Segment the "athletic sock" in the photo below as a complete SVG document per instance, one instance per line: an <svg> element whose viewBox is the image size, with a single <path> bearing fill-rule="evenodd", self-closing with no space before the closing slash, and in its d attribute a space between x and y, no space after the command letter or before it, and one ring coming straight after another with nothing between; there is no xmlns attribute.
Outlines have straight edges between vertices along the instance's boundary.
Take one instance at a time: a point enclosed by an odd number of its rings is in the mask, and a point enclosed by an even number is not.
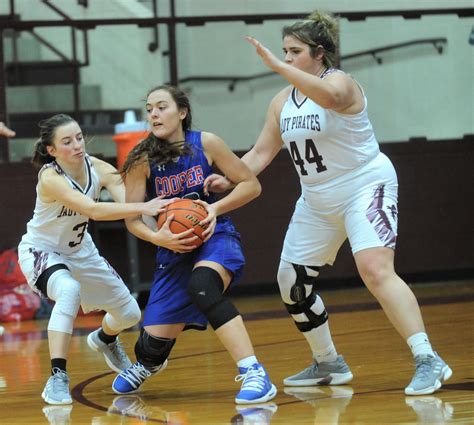
<svg viewBox="0 0 474 425"><path fill-rule="evenodd" d="M101 341L107 344L109 344L115 342L117 338L117 335L109 335L104 332L103 328L102 327L99 331L98 336Z"/></svg>
<svg viewBox="0 0 474 425"><path fill-rule="evenodd" d="M414 334L407 339L407 343L412 351L414 357L415 357L421 354L428 354L434 356L433 350L428 338L427 334L424 332L421 332Z"/></svg>
<svg viewBox="0 0 474 425"><path fill-rule="evenodd" d="M240 368L248 368L253 365L257 363L258 363L258 361L255 355L253 355L242 359L237 362L237 366Z"/></svg>
<svg viewBox="0 0 474 425"><path fill-rule="evenodd" d="M51 360L51 374L54 375L54 374L53 370L56 369L56 368L61 370L62 371L66 372L67 370L66 368L67 360L63 358L54 358L52 359Z"/></svg>

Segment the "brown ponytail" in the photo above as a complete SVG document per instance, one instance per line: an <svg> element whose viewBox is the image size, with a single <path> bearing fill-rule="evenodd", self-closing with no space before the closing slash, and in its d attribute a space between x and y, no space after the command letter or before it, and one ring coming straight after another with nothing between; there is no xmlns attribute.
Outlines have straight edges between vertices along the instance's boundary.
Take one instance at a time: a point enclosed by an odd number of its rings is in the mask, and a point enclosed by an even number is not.
<svg viewBox="0 0 474 425"><path fill-rule="evenodd" d="M291 36L310 46L310 53L313 58L318 53L318 46L322 46L324 50L324 56L323 61L325 66L329 68L335 66L337 62L338 50L338 38L339 32L338 23L335 17L331 14L318 11L315 11L308 16L306 20L297 22L291 25L283 27L282 32L282 37Z"/></svg>

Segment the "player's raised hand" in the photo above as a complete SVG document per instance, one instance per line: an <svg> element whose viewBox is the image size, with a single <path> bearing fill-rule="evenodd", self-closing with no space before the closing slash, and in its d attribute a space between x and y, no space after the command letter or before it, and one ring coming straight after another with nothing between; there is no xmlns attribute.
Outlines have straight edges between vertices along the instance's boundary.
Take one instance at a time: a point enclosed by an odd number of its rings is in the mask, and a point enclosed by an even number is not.
<svg viewBox="0 0 474 425"><path fill-rule="evenodd" d="M0 121L0 136L10 137L14 137L16 135L15 131L14 131L7 127L4 123Z"/></svg>
<svg viewBox="0 0 474 425"><path fill-rule="evenodd" d="M266 47L260 42L256 39L250 36L245 36L246 40L255 47L257 54L262 58L265 65L269 68L278 73L279 66L280 67L285 63L278 58Z"/></svg>

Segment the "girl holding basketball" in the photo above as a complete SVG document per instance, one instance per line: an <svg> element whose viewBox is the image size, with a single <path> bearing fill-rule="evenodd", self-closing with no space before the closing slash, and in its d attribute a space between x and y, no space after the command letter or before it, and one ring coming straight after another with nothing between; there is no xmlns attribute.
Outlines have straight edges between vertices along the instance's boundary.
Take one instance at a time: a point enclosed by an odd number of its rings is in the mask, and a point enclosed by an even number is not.
<svg viewBox="0 0 474 425"><path fill-rule="evenodd" d="M161 371L167 366L168 358L179 334L186 329L204 330L209 322L220 340L240 369L236 380L243 380L241 389L235 399L236 403L256 403L272 399L277 393L264 368L255 356L252 344L239 312L225 295L227 288L241 278L244 262L239 235L229 217L224 214L241 206L260 195L261 187L255 176L217 135L191 130L192 114L188 97L179 88L164 85L153 89L147 94L146 109L151 132L148 137L131 151L123 167L127 202L140 202L158 197L170 198L193 198L206 208L209 215L200 223L208 227L203 234L205 243L196 249L197 236L192 236L193 228L175 235L169 228L174 216L170 214L162 226L156 231L150 228L138 217L126 219L127 228L135 235L158 246L156 257L157 265L140 335L135 346L137 362L115 378L112 387L115 392L121 394L135 392L147 378ZM234 189L218 201L214 195L205 195L203 185L206 177L212 173L212 166L218 167L236 183Z"/></svg>
<svg viewBox="0 0 474 425"><path fill-rule="evenodd" d="M338 355L330 334L328 316L321 298L316 292L316 279L322 266L333 263L341 245L348 237L360 276L372 294L376 297L390 321L412 350L416 368L412 381L405 389L406 395L429 394L437 390L452 373L449 367L433 350L426 334L420 310L413 292L394 271L394 254L397 232L397 175L390 160L381 152L367 113L367 100L361 87L351 76L335 68L338 29L336 20L328 14L315 12L305 20L282 28L284 61L280 60L268 49L253 37L247 38L267 67L284 77L290 84L275 96L270 104L263 129L255 145L242 159L256 175L266 169L285 143L300 177L302 191L285 237L277 279L284 304L310 345L314 361L308 368L284 380L285 385L294 386L342 384L352 380L352 373L342 356ZM205 182L209 190L222 191L230 188L232 179L214 175Z"/></svg>
<svg viewBox="0 0 474 425"><path fill-rule="evenodd" d="M48 404L72 404L66 365L74 320L81 304L84 311L105 310L102 327L91 333L87 340L91 348L102 353L109 366L118 372L132 364L117 340L117 336L121 331L134 325L140 320L141 313L137 303L122 280L104 258L100 256L87 230L89 218L96 220L115 220L142 214L153 216L160 212L168 202L160 199L136 203L125 203L125 192L123 183L115 168L109 164L86 154L84 137L78 123L68 115L59 114L40 122L40 138L36 144L32 162L41 168L38 175L37 196L33 218L27 223L27 230L18 247L20 266L30 286L39 293L55 301L48 325L48 336L51 361L51 374L41 395ZM98 202L102 186L106 188L116 202Z"/></svg>

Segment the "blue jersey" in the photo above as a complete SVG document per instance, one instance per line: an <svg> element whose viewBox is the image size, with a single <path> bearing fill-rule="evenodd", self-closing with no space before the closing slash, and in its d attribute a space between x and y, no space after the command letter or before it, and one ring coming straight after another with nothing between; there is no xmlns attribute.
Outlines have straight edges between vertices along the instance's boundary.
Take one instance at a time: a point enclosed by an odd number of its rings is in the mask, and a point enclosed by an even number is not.
<svg viewBox="0 0 474 425"><path fill-rule="evenodd" d="M212 237L200 247L189 253L180 254L158 246L156 258L157 265L155 270L153 283L144 315L143 325L186 323L185 329L205 329L207 324L206 318L191 301L187 292L188 283L195 264L200 261L212 261L221 265L233 274L233 283L241 277L245 262L241 247L239 234L228 216L219 216ZM185 142L191 147L191 152L165 164L150 164L150 176L147 180L146 188L149 200L158 196L200 199L210 204L216 201L216 195L204 196L204 181L213 171L204 153L201 138L201 132L193 131L186 131L185 136Z"/></svg>
<svg viewBox="0 0 474 425"><path fill-rule="evenodd" d="M167 198L177 197L182 198L200 199L210 203L215 202L216 198L214 194L207 196L204 195L203 186L205 178L210 175L213 171L204 153L201 140L201 132L193 131L187 131L185 134L185 140L192 152L191 155L181 156L175 161L171 161L165 164L153 164L151 167L151 174L147 182L147 196L151 199L161 195Z"/></svg>

